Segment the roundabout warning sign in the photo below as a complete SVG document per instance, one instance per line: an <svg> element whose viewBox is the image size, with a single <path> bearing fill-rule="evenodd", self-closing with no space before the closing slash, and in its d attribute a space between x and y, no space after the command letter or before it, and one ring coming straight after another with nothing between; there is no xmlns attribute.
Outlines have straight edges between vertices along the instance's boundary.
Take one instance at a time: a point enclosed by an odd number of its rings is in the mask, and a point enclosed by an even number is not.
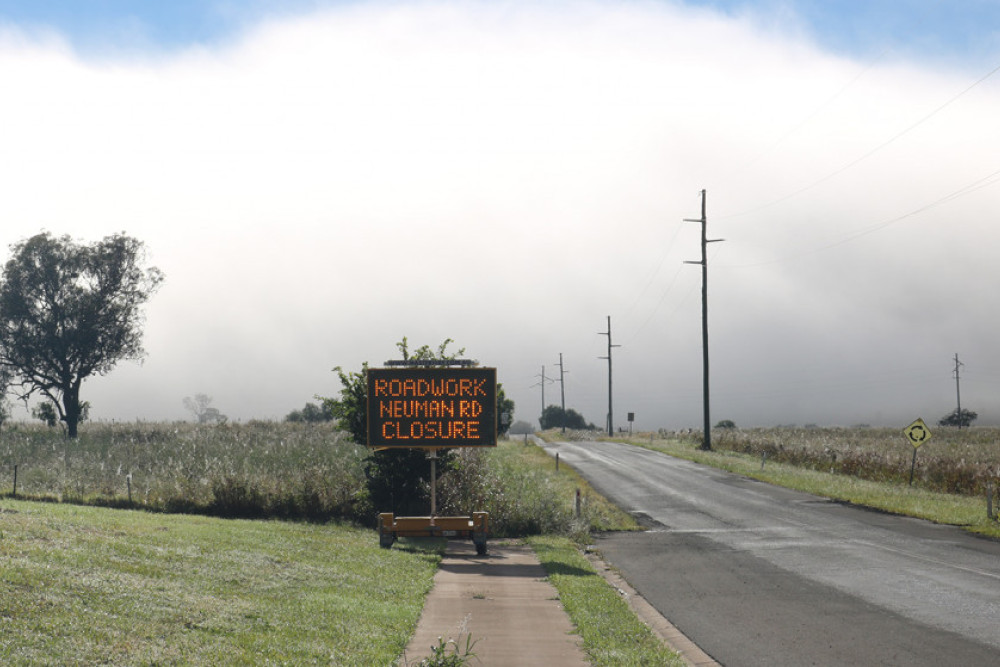
<svg viewBox="0 0 1000 667"><path fill-rule="evenodd" d="M922 419L918 418L903 430L904 435L905 435L914 448L918 448L932 437L931 433Z"/></svg>

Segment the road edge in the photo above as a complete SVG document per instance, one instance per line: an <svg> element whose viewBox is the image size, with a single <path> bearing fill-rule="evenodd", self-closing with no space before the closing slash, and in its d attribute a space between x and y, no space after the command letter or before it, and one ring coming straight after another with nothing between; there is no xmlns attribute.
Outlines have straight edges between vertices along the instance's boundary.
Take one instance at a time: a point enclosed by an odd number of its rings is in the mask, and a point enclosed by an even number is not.
<svg viewBox="0 0 1000 667"><path fill-rule="evenodd" d="M594 568L625 600L634 613L672 650L681 656L687 665L694 667L712 667L721 665L688 638L646 600L610 565L593 550L587 549L582 552Z"/></svg>

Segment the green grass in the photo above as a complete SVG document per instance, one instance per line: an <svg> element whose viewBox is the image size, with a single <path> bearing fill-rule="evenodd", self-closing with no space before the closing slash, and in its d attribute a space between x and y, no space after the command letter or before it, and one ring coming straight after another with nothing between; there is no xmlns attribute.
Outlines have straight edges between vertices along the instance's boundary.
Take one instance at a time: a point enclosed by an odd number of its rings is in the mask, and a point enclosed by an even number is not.
<svg viewBox="0 0 1000 667"><path fill-rule="evenodd" d="M857 477L774 462L768 459L761 467L762 457L729 451L701 451L694 442L671 439L652 439L648 437L630 439L633 444L777 485L884 511L962 527L972 532L1000 539L1000 523L987 517L985 497L936 492L898 482L881 482L862 479Z"/></svg>
<svg viewBox="0 0 1000 667"><path fill-rule="evenodd" d="M356 518L357 499L364 486L363 461L368 451L352 443L331 423L307 424L253 421L244 424L200 425L185 423L86 423L81 425L78 440L67 440L60 429L25 423L6 424L0 436L0 494L9 495L13 492L14 465L18 466L17 493L22 497L119 506L127 505L131 491L132 506L145 509L191 512L250 518L305 518L322 521L337 518Z"/></svg>
<svg viewBox="0 0 1000 667"><path fill-rule="evenodd" d="M0 498L0 665L81 665L290 664L389 665L397 661L415 626L443 546L406 542L383 551L374 532L344 525L225 519ZM359 464L354 447L344 448L336 432L285 425L253 424L219 429L196 429L179 425L93 426L73 448L65 466L65 442L28 428L7 436L7 460L31 461L33 492L56 499L60 489L75 491L61 496L94 502L122 497L122 473L115 461L128 456L147 482L135 488L140 501L157 510L170 497L183 509L187 491L196 495L198 510L218 501L218 479L256 480L254 488L279 487L296 468L293 462L280 463L282 450L296 461L300 452L318 449L325 440L335 445L315 483L355 479ZM439 484L440 502L488 510L509 535L555 532L585 540L591 531L640 529L634 519L598 494L568 465L559 466L539 447L514 440L486 450L461 450L461 469ZM646 629L566 538L536 541L535 548L554 567L553 580L597 664L664 664L659 641L647 638L633 646ZM342 491L331 487L321 491L334 497ZM580 491L580 515L576 514L576 490Z"/></svg>
<svg viewBox="0 0 1000 667"><path fill-rule="evenodd" d="M391 665L402 652L417 622L440 555L408 549L379 550L373 532L347 526L217 519L0 499L0 664L9 665L306 665L310 664Z"/></svg>
<svg viewBox="0 0 1000 667"><path fill-rule="evenodd" d="M582 541L593 531L637 530L641 528L632 516L622 510L598 493L568 465L562 465L556 470L555 461L540 446L515 440L501 442L497 447L483 453L489 476L471 478L487 494L481 506L491 513L491 523L495 517L503 524L509 526L506 536L522 536L532 534L559 534L574 535ZM580 492L580 514L576 514L576 492ZM462 456L474 456L477 452L465 451ZM504 516L516 512L522 519ZM504 494L504 498L497 498L498 493Z"/></svg>
<svg viewBox="0 0 1000 667"><path fill-rule="evenodd" d="M560 537L533 537L528 540L548 573L550 582L556 587L561 601L582 638L584 648L595 667L644 665L655 666L684 665L683 660L663 645L647 626L640 621L621 597L592 567L569 539Z"/></svg>

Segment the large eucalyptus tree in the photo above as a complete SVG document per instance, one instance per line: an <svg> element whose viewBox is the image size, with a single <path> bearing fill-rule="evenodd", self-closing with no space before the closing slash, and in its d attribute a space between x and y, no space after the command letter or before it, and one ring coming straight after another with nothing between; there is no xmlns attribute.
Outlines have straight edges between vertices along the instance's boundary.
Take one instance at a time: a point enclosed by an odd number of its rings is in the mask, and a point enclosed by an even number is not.
<svg viewBox="0 0 1000 667"><path fill-rule="evenodd" d="M144 247L142 242L123 234L112 235L90 245L78 244L68 236L57 237L45 231L11 246L12 256L5 265L0 283L0 365L12 373L19 397L26 401L33 394L42 394L55 405L70 437L76 437L81 414L80 390L83 380L92 375L105 375L122 359L137 360L143 358L142 335L143 314L141 309L162 282L164 276L156 267L144 268Z"/></svg>

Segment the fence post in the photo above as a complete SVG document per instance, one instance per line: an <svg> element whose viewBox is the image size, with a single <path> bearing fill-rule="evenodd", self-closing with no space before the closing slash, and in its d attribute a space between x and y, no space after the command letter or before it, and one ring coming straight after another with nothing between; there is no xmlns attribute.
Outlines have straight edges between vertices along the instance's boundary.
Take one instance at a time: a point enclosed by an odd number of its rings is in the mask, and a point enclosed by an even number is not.
<svg viewBox="0 0 1000 667"><path fill-rule="evenodd" d="M132 479L132 475L130 471L126 477L127 484L128 502L131 507L132 504L132 487L131 483Z"/></svg>
<svg viewBox="0 0 1000 667"><path fill-rule="evenodd" d="M581 514L581 493L579 488L576 489L575 502L575 514L578 519Z"/></svg>
<svg viewBox="0 0 1000 667"><path fill-rule="evenodd" d="M994 487L993 483L987 483L986 488L987 515L989 519L994 520L997 518L994 513L993 504Z"/></svg>
<svg viewBox="0 0 1000 667"><path fill-rule="evenodd" d="M559 469L559 452L556 452L555 461L555 466L557 472Z"/></svg>
<svg viewBox="0 0 1000 667"><path fill-rule="evenodd" d="M12 497L16 498L17 494L17 482L18 468L18 464L14 464L13 486Z"/></svg>

